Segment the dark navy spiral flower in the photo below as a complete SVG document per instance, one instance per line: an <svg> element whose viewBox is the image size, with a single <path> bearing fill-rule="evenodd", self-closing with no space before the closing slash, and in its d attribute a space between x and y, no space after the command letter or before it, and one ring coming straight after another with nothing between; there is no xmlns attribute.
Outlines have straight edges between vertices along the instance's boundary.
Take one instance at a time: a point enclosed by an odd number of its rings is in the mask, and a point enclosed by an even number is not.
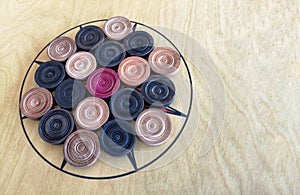
<svg viewBox="0 0 300 195"><path fill-rule="evenodd" d="M151 76L142 86L142 94L146 102L155 106L167 106L171 104L174 100L175 94L175 87L172 81L168 78L164 76L160 75L154 75L156 76Z"/></svg>
<svg viewBox="0 0 300 195"><path fill-rule="evenodd" d="M57 104L63 108L68 109L70 109L76 107L79 102L83 99L84 99L86 94L86 90L84 86L80 81L72 79L68 79L64 81L56 88L55 93L55 100Z"/></svg>
<svg viewBox="0 0 300 195"><path fill-rule="evenodd" d="M100 27L92 25L88 26L86 26L82 28L78 31L76 35L75 40L77 47L83 50L88 51L95 47L96 46L100 43L104 41L105 37L105 35L103 31Z"/></svg>
<svg viewBox="0 0 300 195"><path fill-rule="evenodd" d="M47 89L52 90L56 88L64 79L66 74L64 66L62 63L55 61L49 61L42 63L36 71L35 74L35 80L38 85Z"/></svg>
<svg viewBox="0 0 300 195"><path fill-rule="evenodd" d="M126 51L131 55L136 56L141 56L139 57L145 56L151 52L153 50L154 46L154 41L152 36L148 33L144 31L137 31L130 33L124 40L124 46Z"/></svg>
<svg viewBox="0 0 300 195"><path fill-rule="evenodd" d="M136 118L143 111L144 107L144 100L141 95L138 91L131 88L125 88L120 90L110 98L110 108L113 115L117 118L119 118L123 120L132 120Z"/></svg>
<svg viewBox="0 0 300 195"><path fill-rule="evenodd" d="M133 150L134 147L136 142L136 137L134 134L134 129L131 125L131 124L125 121L118 119L107 122L102 128L102 131L100 135L100 141L101 149L102 149L108 154L112 156L119 157L126 155Z"/></svg>
<svg viewBox="0 0 300 195"><path fill-rule="evenodd" d="M73 117L69 112L63 109L53 109L48 112L41 118L38 129L40 137L45 141L51 144L59 144L63 143L66 139L72 132L74 129L75 125Z"/></svg>
<svg viewBox="0 0 300 195"><path fill-rule="evenodd" d="M126 53L123 46L119 43L115 41L106 41L102 43L95 49L94 55L98 64L101 66L106 67L114 67L120 64L120 63L125 57Z"/></svg>

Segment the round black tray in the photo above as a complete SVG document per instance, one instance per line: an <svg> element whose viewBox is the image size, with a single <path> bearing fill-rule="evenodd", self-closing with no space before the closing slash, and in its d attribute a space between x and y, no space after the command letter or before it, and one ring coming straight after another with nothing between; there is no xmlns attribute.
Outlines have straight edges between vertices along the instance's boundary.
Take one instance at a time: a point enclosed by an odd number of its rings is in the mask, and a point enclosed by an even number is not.
<svg viewBox="0 0 300 195"><path fill-rule="evenodd" d="M190 92L189 100L188 109L187 113L183 113L170 106L165 107L168 114L172 114L181 117L185 118L181 128L178 132L174 139L166 149L165 149L158 155L153 159L147 163L139 167L137 165L135 159L134 152L132 152L128 155L127 155L132 165L133 170L120 174L112 175L97 177L82 175L74 173L64 170L64 166L66 165L66 162L63 158L62 161L61 166L58 166L49 161L46 157L42 155L40 151L35 147L26 129L24 124L24 120L28 119L22 115L20 108L19 110L19 114L22 127L25 135L27 139L31 146L34 150L43 160L56 169L70 175L81 178L101 180L102 179L112 179L128 175L139 171L147 167L152 164L166 154L176 142L182 133L186 125L190 115L192 105L193 95L193 88L191 74L187 63L185 59L179 50L172 41L163 34L157 30L140 22L132 21L131 22L133 25L133 32L138 25L146 28L158 34L171 44L174 48L178 52L186 70L188 75ZM59 35L49 42L37 55L32 62L27 70L22 82L19 97L19 109L24 86L26 82L29 73L34 63L40 63L37 59L53 40L75 29L80 28L85 25L90 24L98 22L104 22L109 19L102 19L96 20L80 24L69 29Z"/></svg>

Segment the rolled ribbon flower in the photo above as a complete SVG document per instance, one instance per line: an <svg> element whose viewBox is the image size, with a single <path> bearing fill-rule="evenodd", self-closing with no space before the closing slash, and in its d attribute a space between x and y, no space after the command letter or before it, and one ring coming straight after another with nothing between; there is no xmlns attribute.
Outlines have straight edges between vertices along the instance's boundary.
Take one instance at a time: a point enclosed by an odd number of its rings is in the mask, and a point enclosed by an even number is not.
<svg viewBox="0 0 300 195"><path fill-rule="evenodd" d="M108 38L119 41L120 40L124 39L128 34L132 32L132 27L131 22L126 18L121 16L117 16L111 18L106 21L103 28L104 32Z"/></svg>
<svg viewBox="0 0 300 195"><path fill-rule="evenodd" d="M89 92L94 96L102 98L107 98L113 95L120 87L120 80L118 75L114 70L107 68L102 68L95 70L88 78L86 86Z"/></svg>
<svg viewBox="0 0 300 195"><path fill-rule="evenodd" d="M109 115L109 108L105 101L99 98L95 97L87 97L80 102L76 108L75 112L74 113L74 117L77 124L82 128L90 130L96 130L100 128L108 119Z"/></svg>
<svg viewBox="0 0 300 195"><path fill-rule="evenodd" d="M177 74L180 69L180 57L178 53L178 52L171 48L165 47L157 47L151 52L148 58L148 61L151 68L155 73L163 75L169 77L174 75Z"/></svg>
<svg viewBox="0 0 300 195"><path fill-rule="evenodd" d="M71 165L75 167L80 167L82 168L91 166L97 162L97 161L100 157L100 145L98 136L94 132L87 130L83 129L79 129L71 134L72 135L69 135L65 142L64 147L64 157L67 162Z"/></svg>
<svg viewBox="0 0 300 195"><path fill-rule="evenodd" d="M67 61L65 65L65 68L68 75L73 78L76 79L82 80L86 78L96 69L97 65L96 59L95 58L91 53L87 52L76 52L78 53L74 53Z"/></svg>
<svg viewBox="0 0 300 195"><path fill-rule="evenodd" d="M48 50L47 50L49 58L55 61L60 61L62 62L68 59L72 54L76 52L77 49L75 41L71 38L70 37L62 36L63 37L59 37L52 41L48 47Z"/></svg>
<svg viewBox="0 0 300 195"><path fill-rule="evenodd" d="M53 99L52 95L47 89L39 87L31 89L22 96L20 104L20 107L22 114L29 118L33 119L37 119L41 117L51 109L53 105Z"/></svg>
<svg viewBox="0 0 300 195"><path fill-rule="evenodd" d="M138 117L136 121L135 126L136 133L140 140L146 144L152 146L157 146L162 144L165 143L170 136L172 128L172 124L170 119L168 115L166 113L159 109L155 108L151 108L151 109L144 110Z"/></svg>

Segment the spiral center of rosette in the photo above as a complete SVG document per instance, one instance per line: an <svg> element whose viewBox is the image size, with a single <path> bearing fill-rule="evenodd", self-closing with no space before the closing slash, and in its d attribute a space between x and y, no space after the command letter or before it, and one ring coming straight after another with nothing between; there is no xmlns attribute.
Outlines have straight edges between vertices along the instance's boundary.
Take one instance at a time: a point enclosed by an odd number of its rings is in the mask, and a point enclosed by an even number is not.
<svg viewBox="0 0 300 195"><path fill-rule="evenodd" d="M160 62L161 68L165 69L169 69L173 66L174 62L174 58L169 54L164 54L166 55L159 56L158 59L159 64Z"/></svg>
<svg viewBox="0 0 300 195"><path fill-rule="evenodd" d="M46 75L47 79L55 79L55 76L57 71L54 69L49 68L47 72L45 72L45 77Z"/></svg>
<svg viewBox="0 0 300 195"><path fill-rule="evenodd" d="M55 131L59 130L60 128L61 130L62 125L62 121L57 119L53 119L55 120L51 121L51 128Z"/></svg>
<svg viewBox="0 0 300 195"><path fill-rule="evenodd" d="M75 69L78 71L84 70L88 68L89 66L89 62L85 59L78 59L74 64Z"/></svg>
<svg viewBox="0 0 300 195"><path fill-rule="evenodd" d="M65 94L63 94L67 97L71 97L74 96L74 91L72 87L73 86L68 86L65 91Z"/></svg>
<svg viewBox="0 0 300 195"><path fill-rule="evenodd" d="M48 78L52 78L55 74L55 71L50 69L46 74L47 79Z"/></svg>
<svg viewBox="0 0 300 195"><path fill-rule="evenodd" d="M112 25L112 31L115 33L122 33L126 30L126 26L122 23L121 22L117 22L113 24Z"/></svg>
<svg viewBox="0 0 300 195"><path fill-rule="evenodd" d="M130 100L128 99L130 98L124 98L127 100L129 100L129 101L123 101L122 100L121 105L124 110L127 109L129 109L130 105L133 105L131 104L130 104Z"/></svg>
<svg viewBox="0 0 300 195"><path fill-rule="evenodd" d="M24 109L25 107L26 112L31 112L32 114L42 112L40 111L44 110L47 102L47 97L44 96L39 94L34 94L34 96L30 96L27 101L28 101L28 102L27 106L26 103Z"/></svg>
<svg viewBox="0 0 300 195"><path fill-rule="evenodd" d="M160 100L165 99L168 95L168 91L169 91L167 86L160 83L156 83L158 84L154 85L153 89L152 87L153 97L154 97Z"/></svg>
<svg viewBox="0 0 300 195"><path fill-rule="evenodd" d="M133 65L128 68L128 73L132 75L130 76L135 76L139 77L142 76L135 73L137 73L141 71L142 71L139 67L138 65Z"/></svg>
<svg viewBox="0 0 300 195"><path fill-rule="evenodd" d="M122 143L122 141L124 138L124 134L123 134L119 131L115 132L114 131L111 137L113 142L119 144L117 143Z"/></svg>
<svg viewBox="0 0 300 195"><path fill-rule="evenodd" d="M114 41L105 41L96 48L94 52L94 55L98 64L101 66L106 67L114 67L118 65L125 57L126 53L124 49L123 45L118 42Z"/></svg>
<svg viewBox="0 0 300 195"><path fill-rule="evenodd" d="M107 83L110 83L106 80L108 79L103 79L99 81L98 84L99 85L101 86L99 87L107 85Z"/></svg>
<svg viewBox="0 0 300 195"><path fill-rule="evenodd" d="M156 130L157 130L158 125L157 124L154 119L152 119L148 121L146 125L149 127L150 132L152 132Z"/></svg>
<svg viewBox="0 0 300 195"><path fill-rule="evenodd" d="M91 120L100 119L100 118L102 115L102 110L101 108L97 108L96 105L95 106L91 107L93 106L87 108L86 113L86 115L87 119Z"/></svg>
<svg viewBox="0 0 300 195"><path fill-rule="evenodd" d="M158 137L162 136L165 130L165 123L162 119L162 118L155 116L151 116L150 118L145 120L146 122L146 131L144 132L146 137L152 136L153 137Z"/></svg>
<svg viewBox="0 0 300 195"><path fill-rule="evenodd" d="M86 37L87 42L88 41L90 41L94 40L95 37L93 33L89 33Z"/></svg>
<svg viewBox="0 0 300 195"><path fill-rule="evenodd" d="M32 107L36 107L40 105L41 102L39 98L34 97L31 101L30 104Z"/></svg>
<svg viewBox="0 0 300 195"><path fill-rule="evenodd" d="M142 39L138 39L137 41L136 39L135 46L139 48L139 47L144 46L145 46L144 41Z"/></svg>
<svg viewBox="0 0 300 195"><path fill-rule="evenodd" d="M58 55L62 56L69 55L70 52L72 52L72 46L69 42L63 41L59 43L58 44L56 47L56 51Z"/></svg>
<svg viewBox="0 0 300 195"><path fill-rule="evenodd" d="M115 49L109 48L111 49L107 49L105 53L106 56L113 59L114 58L117 56L117 51L116 53Z"/></svg>
<svg viewBox="0 0 300 195"><path fill-rule="evenodd" d="M64 53L65 49L66 49L66 45L62 43L62 44L57 46L57 52L61 54Z"/></svg>
<svg viewBox="0 0 300 195"><path fill-rule="evenodd" d="M76 150L77 152L82 154L85 153L86 153L86 149L87 149L85 144L82 142L78 143L76 146Z"/></svg>
<svg viewBox="0 0 300 195"><path fill-rule="evenodd" d="M113 79L110 79L106 77L104 78L102 78L98 81L96 90L99 92L105 92L109 91L113 88L114 84L115 84Z"/></svg>
<svg viewBox="0 0 300 195"><path fill-rule="evenodd" d="M130 142L129 138L129 134L123 129L117 126L114 127L108 131L106 131L106 135L108 140L109 146L110 146L112 150L127 150L127 146L128 142Z"/></svg>

